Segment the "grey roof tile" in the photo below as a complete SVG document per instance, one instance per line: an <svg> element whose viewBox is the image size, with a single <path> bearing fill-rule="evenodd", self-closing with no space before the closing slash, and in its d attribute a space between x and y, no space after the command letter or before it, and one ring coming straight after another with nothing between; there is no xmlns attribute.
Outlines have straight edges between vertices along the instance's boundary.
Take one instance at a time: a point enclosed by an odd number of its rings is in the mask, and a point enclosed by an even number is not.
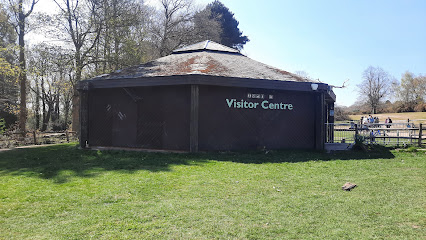
<svg viewBox="0 0 426 240"><path fill-rule="evenodd" d="M173 54L157 59L147 63L113 72L109 74L104 74L92 79L113 79L136 78L164 76L186 75L195 74L201 74L205 75L257 79L274 80L291 81L306 82L309 81L289 72L255 61L241 54L237 50L209 41L205 41L176 50Z"/></svg>

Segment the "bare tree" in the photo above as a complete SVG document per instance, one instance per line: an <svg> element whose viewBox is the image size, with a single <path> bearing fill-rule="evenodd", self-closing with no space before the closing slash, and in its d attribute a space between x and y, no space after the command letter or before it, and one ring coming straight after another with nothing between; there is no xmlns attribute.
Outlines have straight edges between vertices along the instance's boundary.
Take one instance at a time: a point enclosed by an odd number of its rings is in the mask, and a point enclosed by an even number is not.
<svg viewBox="0 0 426 240"><path fill-rule="evenodd" d="M100 13L102 5L102 0L55 0L54 1L61 10L62 24L66 32L71 40L74 47L74 52L75 76L73 84L74 91L72 105L73 105L72 114L72 129L75 131L79 131L79 94L76 89L78 82L82 80L82 75L83 69L87 64L91 63L90 54L98 42L99 40L104 23Z"/></svg>
<svg viewBox="0 0 426 240"><path fill-rule="evenodd" d="M300 77L308 81L314 81L309 75L306 71L300 70L296 71L293 73Z"/></svg>
<svg viewBox="0 0 426 240"><path fill-rule="evenodd" d="M141 0L104 0L103 7L102 16L105 21L105 25L101 33L99 44L97 44L95 51L96 58L95 65L95 71L98 73L103 73L120 69L132 65L140 64L140 58L144 55L142 47L144 41L143 38L146 34L146 28L145 24L147 17L146 7Z"/></svg>
<svg viewBox="0 0 426 240"><path fill-rule="evenodd" d="M58 46L46 44L39 44L32 47L29 55L28 68L29 77L31 84L29 85L32 93L35 128L44 131L48 129L48 126L51 126L53 130L62 130L67 129L68 117L69 113L72 93L72 80L74 71L72 55L69 50Z"/></svg>
<svg viewBox="0 0 426 240"><path fill-rule="evenodd" d="M379 67L375 67L369 66L363 73L363 80L361 84L357 85L360 99L361 100L369 105L373 114L376 114L380 103L385 97L389 96L391 89L391 84L394 78L388 73Z"/></svg>
<svg viewBox="0 0 426 240"><path fill-rule="evenodd" d="M27 83L25 51L25 43L24 39L26 32L26 21L27 19L33 11L34 7L38 1L32 0L28 10L26 13L24 9L24 4L23 0L16 0L18 1L9 0L10 7L15 17L15 21L14 25L16 33L18 34L19 54L19 64L21 71L19 76L20 94L20 103L19 124L19 128L23 135L27 134L26 133L27 107L26 108L27 98L27 91L26 89Z"/></svg>
<svg viewBox="0 0 426 240"><path fill-rule="evenodd" d="M414 80L416 88L416 92L417 98L419 101L425 102L426 100L426 75L420 75L416 77L415 76Z"/></svg>
<svg viewBox="0 0 426 240"><path fill-rule="evenodd" d="M192 0L161 0L161 11L153 21L151 29L158 53L161 56L165 56L171 53L172 50L188 42L188 38L189 34L192 30L192 20L195 12L192 9Z"/></svg>
<svg viewBox="0 0 426 240"><path fill-rule="evenodd" d="M400 83L394 83L393 85L396 97L400 104L401 111L414 111L416 106L423 103L426 97L426 77L421 75L416 77L412 72L406 71L402 76Z"/></svg>

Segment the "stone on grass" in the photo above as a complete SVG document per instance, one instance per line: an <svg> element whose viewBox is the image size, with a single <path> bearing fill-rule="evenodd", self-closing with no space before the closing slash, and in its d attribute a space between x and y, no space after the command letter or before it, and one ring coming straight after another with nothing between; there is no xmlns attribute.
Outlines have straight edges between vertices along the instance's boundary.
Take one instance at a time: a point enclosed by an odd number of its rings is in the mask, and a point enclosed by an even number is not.
<svg viewBox="0 0 426 240"><path fill-rule="evenodd" d="M342 186L342 190L350 191L358 185L348 182L347 182Z"/></svg>

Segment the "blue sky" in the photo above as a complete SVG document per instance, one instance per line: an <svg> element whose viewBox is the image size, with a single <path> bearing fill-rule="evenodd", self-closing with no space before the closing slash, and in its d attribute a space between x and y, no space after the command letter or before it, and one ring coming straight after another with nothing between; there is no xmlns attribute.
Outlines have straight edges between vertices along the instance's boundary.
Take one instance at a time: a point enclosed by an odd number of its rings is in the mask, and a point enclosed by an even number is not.
<svg viewBox="0 0 426 240"><path fill-rule="evenodd" d="M402 74L407 70L416 74L426 74L426 0L390 0L386 1L346 0L321 1L295 0L290 1L284 0L253 1L249 0L221 0L235 15L236 19L240 22L240 30L249 37L250 41L244 48L243 53L253 59L291 72L304 71L314 78L332 85L341 86L345 80L349 79L347 88L334 90L337 96L337 104L348 106L354 103L357 98L357 86L362 80L362 72L369 66L379 66L399 80ZM201 5L212 1L198 0Z"/></svg>

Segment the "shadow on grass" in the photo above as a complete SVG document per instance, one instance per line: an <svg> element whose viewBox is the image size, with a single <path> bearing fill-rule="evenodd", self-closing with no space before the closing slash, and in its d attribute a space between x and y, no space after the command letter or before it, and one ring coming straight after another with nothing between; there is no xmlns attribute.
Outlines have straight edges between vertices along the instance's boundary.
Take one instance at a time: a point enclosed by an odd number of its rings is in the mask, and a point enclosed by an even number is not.
<svg viewBox="0 0 426 240"><path fill-rule="evenodd" d="M71 176L63 176L62 171L71 171L73 176L84 177L92 177L103 171L120 171L130 173L140 170L146 170L154 172L163 171L170 171L170 165L195 165L204 163L202 159L195 160L190 157L185 157L180 154L170 154L152 153L119 151L102 151L82 150L71 144L59 145L33 148L17 149L9 151L0 152L0 174L22 175L35 176L46 179L53 179L59 183L67 182L67 178Z"/></svg>
<svg viewBox="0 0 426 240"><path fill-rule="evenodd" d="M228 161L240 163L262 164L263 163L276 163L287 162L292 163L312 161L321 161L344 160L357 160L380 159L391 159L395 157L390 150L392 149L377 145L368 151L338 151L330 153L320 152L322 151L306 150L278 150L264 151L242 152L234 152L207 154L204 156L209 156L211 160L224 161ZM200 155L201 158L204 155Z"/></svg>
<svg viewBox="0 0 426 240"><path fill-rule="evenodd" d="M71 171L73 176L84 177L92 177L103 171L122 171L128 173L140 170L145 170L154 172L165 171L170 171L172 165L200 165L207 164L210 160L252 164L273 163L289 162L292 163L312 161L349 160L372 159L390 159L395 157L388 148L382 147L377 147L371 151L365 152L347 151L328 154L316 151L287 150L271 151L238 152L212 153L182 154L174 153L154 153L119 151L102 151L80 150L74 145L68 144L44 147L23 149L18 149L10 151L0 152L0 174L23 175L40 177L46 179L52 179L58 183L62 183L67 182L70 176L61 174L64 171Z"/></svg>

